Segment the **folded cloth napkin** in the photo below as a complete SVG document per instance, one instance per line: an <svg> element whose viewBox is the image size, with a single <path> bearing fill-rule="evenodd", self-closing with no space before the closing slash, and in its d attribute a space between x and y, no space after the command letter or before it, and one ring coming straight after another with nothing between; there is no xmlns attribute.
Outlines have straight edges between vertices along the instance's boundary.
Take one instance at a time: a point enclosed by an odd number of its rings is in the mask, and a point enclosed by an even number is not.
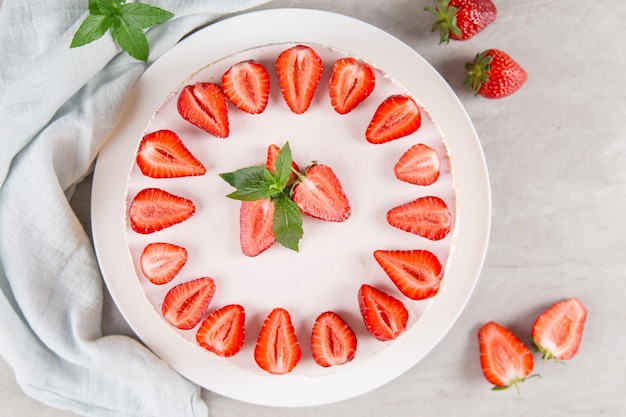
<svg viewBox="0 0 626 417"><path fill-rule="evenodd" d="M268 0L188 0L184 1L150 0L144 1L175 13L174 19L146 31L151 50L148 63L137 61L120 50L108 35L86 46L70 49L71 38L87 14L88 0L3 0L0 10L0 179L0 354L14 370L17 381L27 394L46 404L88 416L205 416L209 413L197 387L170 368L135 339L120 335L103 336L101 330L103 285L91 243L68 203L74 186L89 174L96 156L118 118L129 89L150 63L174 45L187 33L225 15L259 5Z"/></svg>

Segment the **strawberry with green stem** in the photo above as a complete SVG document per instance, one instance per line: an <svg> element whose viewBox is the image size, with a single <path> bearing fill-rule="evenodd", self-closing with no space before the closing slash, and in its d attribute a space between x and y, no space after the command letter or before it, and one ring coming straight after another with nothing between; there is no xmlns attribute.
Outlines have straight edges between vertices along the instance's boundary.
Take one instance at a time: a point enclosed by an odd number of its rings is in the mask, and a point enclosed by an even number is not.
<svg viewBox="0 0 626 417"><path fill-rule="evenodd" d="M465 66L467 73L465 84L473 89L474 94L493 99L506 97L520 89L527 80L528 76L527 72L508 54L498 49L488 49L478 54L472 62L467 62Z"/></svg>
<svg viewBox="0 0 626 417"><path fill-rule="evenodd" d="M490 0L435 0L435 6L428 6L424 10L431 12L437 17L432 27L433 32L439 29L440 33L440 43L448 43L450 39L457 40L466 40L474 36L495 20L497 13L496 5Z"/></svg>

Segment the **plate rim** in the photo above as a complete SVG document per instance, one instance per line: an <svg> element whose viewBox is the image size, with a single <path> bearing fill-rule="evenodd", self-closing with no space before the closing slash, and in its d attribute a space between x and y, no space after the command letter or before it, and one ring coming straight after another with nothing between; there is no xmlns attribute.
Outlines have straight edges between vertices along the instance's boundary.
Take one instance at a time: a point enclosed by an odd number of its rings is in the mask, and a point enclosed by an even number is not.
<svg viewBox="0 0 626 417"><path fill-rule="evenodd" d="M431 82L414 91L409 68L394 72L394 78L419 98L445 135L456 176L458 221L455 249L448 266L447 277L464 274L462 289L443 286L437 298L413 327L383 352L357 367L320 377L293 375L276 376L250 373L206 355L207 361L199 364L188 359L197 356L190 343L169 343L165 347L155 335L173 331L157 316L149 303L138 302L131 295L144 292L136 279L122 283L120 277L131 271L136 276L128 249L119 244L120 236L125 243L125 193L128 168L132 162L132 154L119 156L119 150L129 145L123 142L124 133L146 127L126 111L103 146L96 161L92 186L91 219L95 251L104 280L118 309L140 340L181 374L205 388L221 395L245 402L268 406L297 407L327 404L352 398L382 386L414 366L439 343L457 320L469 300L479 278L486 254L491 226L491 196L486 162L476 131L465 109L452 89L436 70L418 53L396 37L368 23L334 12L300 8L278 8L246 12L213 23L191 34L153 63L137 81L131 90L125 108L137 109L148 104L156 106L188 76L209 63L248 48L276 42L303 42L324 44L353 53L359 50L359 57L379 65L378 57L396 54L422 67ZM238 37L231 43L223 43L203 57L188 55L208 39L217 37L223 39L245 25L262 25L270 29L254 39ZM408 355L405 348L415 342L417 333L429 341L420 345ZM153 88L153 81L165 72L172 83ZM376 47L364 51L358 44L366 44L364 36L376 42ZM457 132L467 140L463 143L450 142L449 134ZM321 23L330 28L343 27L340 32L336 30L318 31ZM460 153L463 148L463 158L454 159Z"/></svg>

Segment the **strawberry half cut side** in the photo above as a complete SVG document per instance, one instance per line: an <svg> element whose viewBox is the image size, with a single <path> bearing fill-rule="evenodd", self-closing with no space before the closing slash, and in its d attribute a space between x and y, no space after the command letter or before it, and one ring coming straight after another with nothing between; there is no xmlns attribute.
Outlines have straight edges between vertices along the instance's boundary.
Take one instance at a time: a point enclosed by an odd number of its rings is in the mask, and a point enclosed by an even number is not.
<svg viewBox="0 0 626 417"><path fill-rule="evenodd" d="M347 114L363 101L371 94L375 87L376 78L373 69L367 64L351 57L339 58L334 64L329 82L329 92L331 104L335 111L340 114Z"/></svg>
<svg viewBox="0 0 626 417"><path fill-rule="evenodd" d="M199 82L192 85L188 85L183 88L179 96L177 103L177 109L182 118L210 134L220 138L225 138L229 136L229 125L227 99L221 89L217 84L205 82Z"/></svg>
<svg viewBox="0 0 626 417"><path fill-rule="evenodd" d="M401 301L377 288L367 284L363 284L359 290L358 296L359 308L368 332L378 340L385 341L396 339L400 334L406 330L409 314L407 309Z"/></svg>
<svg viewBox="0 0 626 417"><path fill-rule="evenodd" d="M276 61L276 68L279 84L284 100L292 112L296 114L302 114L308 109L311 103L316 89L320 81L323 71L323 62L319 56L311 47L304 45L296 45L280 53Z"/></svg>
<svg viewBox="0 0 626 417"><path fill-rule="evenodd" d="M196 334L196 341L201 347L222 357L230 357L240 352L245 342L245 310L241 305L231 304L223 307L213 312L202 322Z"/></svg>
<svg viewBox="0 0 626 417"><path fill-rule="evenodd" d="M270 88L270 80L269 73L263 65L254 61L243 61L232 66L222 75L222 88L225 95L236 107L245 112L251 114L259 114L264 111L268 103Z"/></svg>
<svg viewBox="0 0 626 417"><path fill-rule="evenodd" d="M206 170L202 163L190 152L176 133L170 130L165 129L145 134L139 146L136 161L142 173L147 176L154 178L170 178L205 175Z"/></svg>
<svg viewBox="0 0 626 417"><path fill-rule="evenodd" d="M129 210L130 223L133 231L143 234L150 234L182 222L194 215L195 211L195 206L191 200L175 195L158 188L147 188L140 191L132 200Z"/></svg>
<svg viewBox="0 0 626 417"><path fill-rule="evenodd" d="M441 198L434 196L426 196L417 199L392 209L387 214L387 220L390 225L397 228L426 238L435 241L440 240L446 237L451 229L452 218L446 203Z"/></svg>
<svg viewBox="0 0 626 417"><path fill-rule="evenodd" d="M366 130L365 136L368 142L375 144L381 144L407 136L418 130L421 125L421 112L416 102L410 97L402 95L392 95L387 98L379 105Z"/></svg>
<svg viewBox="0 0 626 417"><path fill-rule="evenodd" d="M188 259L188 255L187 250L183 247L164 242L149 243L144 249L140 257L140 266L143 273L149 281L156 285L161 285L170 282L180 271L186 263Z"/></svg>
<svg viewBox="0 0 626 417"><path fill-rule="evenodd" d="M326 367L344 364L351 361L355 356L357 345L357 338L355 333L345 321L335 312L328 311L319 315L314 324L312 331L311 344L313 359L319 366Z"/></svg>
<svg viewBox="0 0 626 417"><path fill-rule="evenodd" d="M213 279L208 277L204 277L179 284L171 288L164 297L162 308L163 317L173 326L182 330L188 330L193 328L199 323L209 304L215 292L215 283Z"/></svg>
<svg viewBox="0 0 626 417"><path fill-rule="evenodd" d="M293 188L291 196L293 200L299 207L302 212L310 216L327 221L342 222L348 219L351 214L351 209L349 201L338 178L329 166L321 164L315 164L308 167Z"/></svg>
<svg viewBox="0 0 626 417"><path fill-rule="evenodd" d="M275 243L276 239L273 233L273 218L275 209L274 202L269 199L263 199L252 201L242 201L240 211L240 243L242 251L246 256L253 257L258 255L267 249Z"/></svg>
<svg viewBox="0 0 626 417"><path fill-rule="evenodd" d="M440 174L440 159L436 150L422 143L418 143L410 148L403 154L394 167L394 174L399 180L416 185L427 186L436 182Z"/></svg>
<svg viewBox="0 0 626 417"><path fill-rule="evenodd" d="M584 306L581 301L576 298L570 298L556 303L539 315L533 324L531 334L534 344L543 355L543 359L568 360L575 356L578 351L582 337L587 314L587 310Z"/></svg>
<svg viewBox="0 0 626 417"><path fill-rule="evenodd" d="M425 250L377 250L373 253L375 258L392 281L405 296L414 300L420 300L429 298L434 296L438 293L443 275L443 268L437 257L429 251Z"/></svg>
<svg viewBox="0 0 626 417"><path fill-rule="evenodd" d="M517 338L511 331L495 322L491 321L482 326L478 331L478 335L480 355L480 361L483 372L487 380L495 386L495 389L505 389L514 385L519 392L519 383L524 381L532 371L534 366L534 360L531 352L528 347Z"/></svg>
<svg viewBox="0 0 626 417"><path fill-rule="evenodd" d="M272 374L283 374L291 372L300 360L301 356L301 351L290 316L287 310L280 308L275 308L270 313L265 320L258 337L254 352L254 359L260 368Z"/></svg>

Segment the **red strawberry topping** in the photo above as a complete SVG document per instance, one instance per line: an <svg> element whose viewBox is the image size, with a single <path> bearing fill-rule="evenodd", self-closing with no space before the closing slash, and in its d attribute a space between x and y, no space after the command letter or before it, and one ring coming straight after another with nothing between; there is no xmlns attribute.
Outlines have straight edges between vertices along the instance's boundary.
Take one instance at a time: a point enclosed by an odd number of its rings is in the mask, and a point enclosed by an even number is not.
<svg viewBox="0 0 626 417"><path fill-rule="evenodd" d="M164 318L173 326L182 330L188 330L193 328L199 323L209 304L215 292L215 284L213 279L208 277L204 277L179 284L170 289L164 298L162 306L162 313Z"/></svg>
<svg viewBox="0 0 626 417"><path fill-rule="evenodd" d="M398 179L412 184L426 186L433 184L439 178L440 172L440 160L436 151L425 144L419 143L408 149L401 157L394 167L394 173Z"/></svg>
<svg viewBox="0 0 626 417"><path fill-rule="evenodd" d="M433 25L432 30L440 29L440 43L448 43L450 38L456 40L467 40L483 30L488 25L495 20L497 13L496 5L490 0L435 0L435 7L427 7L424 9L431 12L438 18Z"/></svg>
<svg viewBox="0 0 626 417"><path fill-rule="evenodd" d="M176 133L170 130L160 130L145 135L140 143L136 158L137 163L142 173L147 176L155 178L168 178L204 175L206 170L202 163L193 156Z"/></svg>
<svg viewBox="0 0 626 417"><path fill-rule="evenodd" d="M148 244L144 249L140 257L140 266L143 273L150 282L157 285L168 283L177 275L188 260L188 254L186 248L169 243L159 242Z"/></svg>
<svg viewBox="0 0 626 417"><path fill-rule="evenodd" d="M219 86L213 83L203 82L199 82L192 85L188 85L183 88L178 99L177 106L179 114L187 121L213 135L220 138L225 138L229 136L229 125L227 101L226 97Z"/></svg>
<svg viewBox="0 0 626 417"><path fill-rule="evenodd" d="M300 114L304 113L309 108L323 71L323 62L317 53L311 47L304 45L297 45L282 52L278 57L276 61L276 70L281 91L285 101L293 113Z"/></svg>
<svg viewBox="0 0 626 417"><path fill-rule="evenodd" d="M195 212L195 207L192 201L182 197L174 195L158 188L148 188L140 191L133 199L130 206L129 212L131 227L135 232L143 234L149 234L177 224L186 220L192 216Z"/></svg>
<svg viewBox="0 0 626 417"><path fill-rule="evenodd" d="M451 215L446 204L441 198L434 196L422 197L392 209L387 214L387 220L390 225L404 231L419 235L431 240L440 240L446 237L450 230L452 220Z"/></svg>
<svg viewBox="0 0 626 417"><path fill-rule="evenodd" d="M392 281L405 296L414 300L420 300L432 297L438 293L443 275L443 268L437 257L432 253L426 250L377 250L373 253L375 258Z"/></svg>
<svg viewBox="0 0 626 417"><path fill-rule="evenodd" d="M343 319L338 314L329 311L323 313L317 317L312 330L311 348L314 361L320 366L325 367L344 364L352 360L355 355L357 344L357 338L355 333Z"/></svg>
<svg viewBox="0 0 626 417"><path fill-rule="evenodd" d="M359 307L366 327L369 333L377 339L383 341L393 340L406 330L409 314L407 309L401 301L371 285L363 284L360 288L358 295Z"/></svg>
<svg viewBox="0 0 626 417"><path fill-rule="evenodd" d="M528 74L516 61L503 51L495 49L489 49L477 55L474 61L466 63L465 67L468 72L465 80L465 84L471 87L476 95L480 95L484 97L492 99L501 98L508 96L520 89L527 80Z"/></svg>
<svg viewBox="0 0 626 417"><path fill-rule="evenodd" d="M421 112L416 102L410 97L402 95L392 95L384 100L378 107L367 128L366 133L366 138L370 143L377 144L381 144L404 137L418 130L421 125Z"/></svg>
<svg viewBox="0 0 626 417"><path fill-rule="evenodd" d="M291 372L301 358L301 351L289 313L285 310L281 308L274 308L270 313L264 322L257 341L254 352L254 358L259 367L272 374L283 374Z"/></svg>
<svg viewBox="0 0 626 417"><path fill-rule="evenodd" d="M293 201L297 203L303 213L316 218L328 221L342 222L348 219L351 213L351 208L347 197L337 177L331 168L322 164L313 164L306 169L304 175L300 175L299 182L293 187L292 194Z"/></svg>
<svg viewBox="0 0 626 417"><path fill-rule="evenodd" d="M331 103L336 112L343 114L347 114L370 95L374 89L376 80L374 71L370 66L351 57L348 57L339 59L335 62L329 82L329 91Z"/></svg>
<svg viewBox="0 0 626 417"><path fill-rule="evenodd" d="M240 243L242 251L246 256L253 257L258 255L273 245L276 241L273 231L274 201L267 199L262 199L253 201L242 201L240 211Z"/></svg>
<svg viewBox="0 0 626 417"><path fill-rule="evenodd" d="M258 114L264 111L268 102L270 87L270 80L269 75L265 67L260 63L253 61L243 61L232 66L222 75L222 87L225 95L236 107L245 112L252 114Z"/></svg>
<svg viewBox="0 0 626 417"><path fill-rule="evenodd" d="M578 351L581 341L587 315L587 311L583 304L577 298L571 298L556 303L537 317L533 325L531 334L535 345L542 353L544 359L568 360L575 356Z"/></svg>
<svg viewBox="0 0 626 417"><path fill-rule="evenodd" d="M494 322L488 322L479 329L478 334L481 366L486 379L496 387L495 389L502 389L507 388L513 385L519 390L518 384L523 381L528 377L534 366L534 360L531 351L508 329Z"/></svg>
<svg viewBox="0 0 626 417"><path fill-rule="evenodd" d="M231 304L223 307L213 312L203 321L196 334L196 341L202 347L222 357L231 357L238 353L242 348L245 341L245 310L241 305Z"/></svg>

